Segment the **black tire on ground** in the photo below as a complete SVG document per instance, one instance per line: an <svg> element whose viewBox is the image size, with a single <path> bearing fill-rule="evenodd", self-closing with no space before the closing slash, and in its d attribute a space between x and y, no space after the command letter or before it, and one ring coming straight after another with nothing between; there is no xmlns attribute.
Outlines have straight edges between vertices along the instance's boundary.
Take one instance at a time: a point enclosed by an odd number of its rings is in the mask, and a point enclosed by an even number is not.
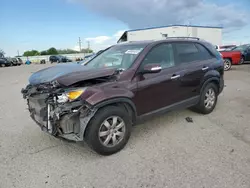
<svg viewBox="0 0 250 188"><path fill-rule="evenodd" d="M124 148L128 141L130 137L132 125L132 121L129 116L129 114L126 110L125 108L114 106L107 106L98 110L94 116L90 121L84 135L85 139L87 143L93 150L99 154L104 155L110 155L118 152ZM123 120L125 124L125 130L124 134L123 139L121 139L117 145L108 147L104 145L101 141L99 137L99 131L101 127L103 122L108 118L113 116L117 116Z"/></svg>
<svg viewBox="0 0 250 188"><path fill-rule="evenodd" d="M5 64L0 64L0 67L5 67Z"/></svg>
<svg viewBox="0 0 250 188"><path fill-rule="evenodd" d="M232 65L232 61L230 59L226 58L224 60L224 71L226 71L230 70Z"/></svg>
<svg viewBox="0 0 250 188"><path fill-rule="evenodd" d="M218 97L218 86L213 83L208 83L204 88L200 96L199 103L191 109L194 111L202 114L208 114L212 112L216 106ZM213 106L212 104L210 108L207 108L205 105L205 100L207 99L206 94L208 94L209 90L210 91L212 90L213 91L215 95L214 96L214 101Z"/></svg>
<svg viewBox="0 0 250 188"><path fill-rule="evenodd" d="M242 56L239 64L242 65L240 64L244 64L245 61L244 56Z"/></svg>

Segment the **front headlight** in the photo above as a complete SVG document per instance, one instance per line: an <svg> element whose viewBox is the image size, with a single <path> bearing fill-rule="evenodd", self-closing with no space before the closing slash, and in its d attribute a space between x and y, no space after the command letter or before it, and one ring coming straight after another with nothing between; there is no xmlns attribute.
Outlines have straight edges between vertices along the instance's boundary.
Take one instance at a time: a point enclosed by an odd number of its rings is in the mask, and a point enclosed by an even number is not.
<svg viewBox="0 0 250 188"><path fill-rule="evenodd" d="M81 96L84 91L82 88L81 90L77 90L68 92L67 95L69 100L72 101L76 99Z"/></svg>
<svg viewBox="0 0 250 188"><path fill-rule="evenodd" d="M60 103L64 103L69 101L73 101L80 97L82 95L86 88L81 88L83 89L72 90L64 93L58 96L57 102Z"/></svg>

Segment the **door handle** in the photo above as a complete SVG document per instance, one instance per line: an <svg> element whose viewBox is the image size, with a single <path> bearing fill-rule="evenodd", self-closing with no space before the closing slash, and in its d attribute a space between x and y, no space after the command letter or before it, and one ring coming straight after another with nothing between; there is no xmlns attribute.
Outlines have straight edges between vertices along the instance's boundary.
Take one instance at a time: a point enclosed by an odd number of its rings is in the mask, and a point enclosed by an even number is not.
<svg viewBox="0 0 250 188"><path fill-rule="evenodd" d="M171 77L172 80L175 79L179 78L181 76L179 75L175 75Z"/></svg>
<svg viewBox="0 0 250 188"><path fill-rule="evenodd" d="M208 69L210 68L208 67L204 67L203 66L202 71L204 71Z"/></svg>

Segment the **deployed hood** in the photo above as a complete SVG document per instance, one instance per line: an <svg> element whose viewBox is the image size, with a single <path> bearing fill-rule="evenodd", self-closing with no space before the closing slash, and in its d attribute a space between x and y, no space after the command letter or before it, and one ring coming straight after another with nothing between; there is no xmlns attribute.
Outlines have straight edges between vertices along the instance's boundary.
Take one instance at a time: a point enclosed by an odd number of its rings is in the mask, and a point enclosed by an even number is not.
<svg viewBox="0 0 250 188"><path fill-rule="evenodd" d="M81 81L110 76L114 74L116 70L117 69L111 68L98 68L100 69L93 68L89 68L85 66L73 63L69 63L71 64L64 64L58 65L44 69L41 70L31 75L29 79L30 84L34 85L44 83L50 82L56 80L60 84L65 86L69 86L73 84Z"/></svg>

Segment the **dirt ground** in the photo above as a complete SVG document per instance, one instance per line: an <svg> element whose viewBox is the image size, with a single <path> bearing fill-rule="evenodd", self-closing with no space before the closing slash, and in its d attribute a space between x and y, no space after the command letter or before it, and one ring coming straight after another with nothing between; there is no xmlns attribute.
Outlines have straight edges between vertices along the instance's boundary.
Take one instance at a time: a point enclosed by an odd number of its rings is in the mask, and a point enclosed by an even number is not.
<svg viewBox="0 0 250 188"><path fill-rule="evenodd" d="M142 188L242 188L250 188L250 69L250 65L235 66L232 70L225 73L225 88L219 99L216 109L212 114L204 116L187 110L172 112L163 116L157 117L143 124L135 126L128 144L120 153L107 157L102 157L93 152L83 143L73 143L59 140L42 132L38 126L32 121L27 110L26 102L22 98L20 91L27 83L29 75L49 65L33 65L27 66L23 65L19 67L0 68L0 188L42 188L46 187L61 188ZM194 122L189 124L184 118L191 117Z"/></svg>

